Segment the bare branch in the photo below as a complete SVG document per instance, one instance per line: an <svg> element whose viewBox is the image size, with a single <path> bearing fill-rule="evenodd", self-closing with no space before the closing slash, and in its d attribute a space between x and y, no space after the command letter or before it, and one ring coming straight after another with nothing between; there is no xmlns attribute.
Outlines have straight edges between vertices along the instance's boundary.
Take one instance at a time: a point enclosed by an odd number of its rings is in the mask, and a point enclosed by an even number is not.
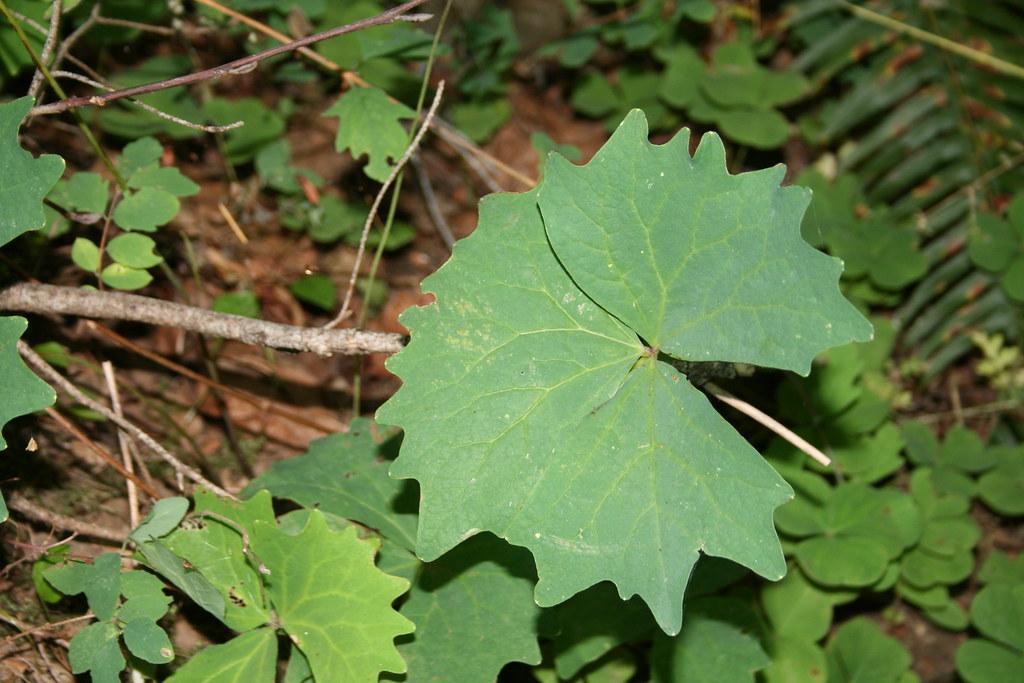
<svg viewBox="0 0 1024 683"><path fill-rule="evenodd" d="M88 290L79 288L29 283L20 283L0 292L0 310L73 315L90 318L127 320L183 329L215 337L238 340L250 344L288 350L312 352L322 356L398 352L403 346L402 335L349 329L337 330L299 327L217 312L153 298L117 292Z"/></svg>
<svg viewBox="0 0 1024 683"><path fill-rule="evenodd" d="M30 520L40 523L49 525L54 528L74 532L78 535L106 541L121 546L130 531L118 532L97 525L60 515L32 502L20 495L10 495L7 501L8 506Z"/></svg>
<svg viewBox="0 0 1024 683"><path fill-rule="evenodd" d="M55 103L34 108L30 115L54 114L86 106L104 106L110 102L128 97L133 97L166 89L248 72L253 69L262 61L278 55L288 53L318 42L363 29L403 20L422 21L427 15L405 15L406 12L424 3L427 0L411 0L375 16L299 39L211 68L154 83L137 86L100 95L73 97Z"/></svg>
<svg viewBox="0 0 1024 683"><path fill-rule="evenodd" d="M831 462L830 458L817 448L767 414L748 403L734 396L728 392L708 382L705 387L712 396L757 421L824 466L829 466Z"/></svg>
<svg viewBox="0 0 1024 683"><path fill-rule="evenodd" d="M97 401L92 399L59 373L37 354L25 342L18 340L18 352L33 369L45 380L52 383L83 405L101 414L155 453L171 466L177 474L224 497L236 499L231 493L211 482L194 469L179 460L146 432Z"/></svg>
<svg viewBox="0 0 1024 683"><path fill-rule="evenodd" d="M46 37L40 56L40 61L45 65L52 55L60 30L60 20L63 9L63 0L53 0L50 10L51 14L50 22ZM27 94L35 100L38 95L40 90L44 82L44 74L42 70L38 68L35 71L29 88Z"/></svg>
<svg viewBox="0 0 1024 683"><path fill-rule="evenodd" d="M245 122L240 120L226 125L209 125L197 123L172 115L142 101L134 98L128 98L128 102L163 119L173 122L188 128L210 133L220 133L235 129L243 126ZM102 82L77 73L63 70L57 70L51 72L55 78L66 78L78 81L108 92L112 92L116 89Z"/></svg>
<svg viewBox="0 0 1024 683"><path fill-rule="evenodd" d="M375 197L364 224L356 258L341 309L336 317L323 328L328 329L335 327L347 317L355 286L371 226L379 208L390 187L395 181L409 159L414 154L431 125L440 104L444 88L444 81L440 81L432 103L423 122L403 154L396 162L388 176Z"/></svg>

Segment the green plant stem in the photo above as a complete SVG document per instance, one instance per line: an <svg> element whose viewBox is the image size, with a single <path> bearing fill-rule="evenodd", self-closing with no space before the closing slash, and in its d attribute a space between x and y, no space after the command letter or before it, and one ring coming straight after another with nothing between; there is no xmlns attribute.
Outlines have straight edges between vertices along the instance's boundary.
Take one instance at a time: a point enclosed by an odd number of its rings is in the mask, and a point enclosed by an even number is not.
<svg viewBox="0 0 1024 683"><path fill-rule="evenodd" d="M5 17L17 35L19 40L38 70L42 73L53 90L62 99L67 99L67 95L53 76L51 72L35 52L19 22L14 17L4 0L0 0L0 11ZM114 165L110 158L100 145L92 131L78 112L72 112L78 126L94 151L112 175L122 191L127 189L127 182Z"/></svg>
<svg viewBox="0 0 1024 683"><path fill-rule="evenodd" d="M852 3L847 0L838 0L839 5L859 18L912 37L990 68L1001 73L1017 78L1024 79L1024 67L1017 65L985 52L963 45L952 40L935 34Z"/></svg>
<svg viewBox="0 0 1024 683"><path fill-rule="evenodd" d="M404 179L404 170L397 176L392 192L388 212L380 241L374 253L366 283L366 292L372 291L377 271L393 225ZM425 125L426 121L421 121L430 79L438 45L452 5L452 0L447 0L439 20L425 68L416 106L416 121L420 121L420 126ZM352 386L353 402L353 414L358 417L361 406L361 376L363 357L359 356L355 360L356 365L354 370ZM365 326L368 307L363 305L360 310L357 327L361 329ZM416 127L410 127L408 134L408 145L415 138Z"/></svg>

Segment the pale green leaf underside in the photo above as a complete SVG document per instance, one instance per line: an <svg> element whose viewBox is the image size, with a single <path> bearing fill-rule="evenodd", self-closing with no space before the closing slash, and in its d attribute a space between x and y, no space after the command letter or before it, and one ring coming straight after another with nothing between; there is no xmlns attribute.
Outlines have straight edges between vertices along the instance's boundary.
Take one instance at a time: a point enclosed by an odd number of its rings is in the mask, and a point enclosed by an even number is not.
<svg viewBox="0 0 1024 683"><path fill-rule="evenodd" d="M684 378L669 365L647 357L636 335L585 296L561 267L548 245L534 193L490 197L482 202L480 224L473 236L457 245L454 258L424 284L437 295L437 304L408 311L402 318L413 334L411 344L388 365L406 384L378 413L379 421L401 425L406 433L401 455L392 467L392 476L419 479L422 493L417 551L431 561L476 532L487 530L533 551L540 577L535 596L541 605L553 605L602 580L613 580L622 596L639 594L649 605L662 628L674 634L681 626L683 592L699 551L732 559L776 579L784 573L783 557L772 524L772 511L792 495L787 485Z"/></svg>
<svg viewBox="0 0 1024 683"><path fill-rule="evenodd" d="M396 636L412 632L414 625L391 608L392 602L409 588L406 580L384 574L374 566L375 545L358 538L355 526L351 526L338 533L329 530L323 513L313 510L304 529L294 537L285 533L273 522L256 521L252 534L252 549L270 572L264 579L270 599L284 629L307 658L316 679L326 681L376 682L381 671L404 673L406 667L393 642Z"/></svg>
<svg viewBox="0 0 1024 683"><path fill-rule="evenodd" d="M43 199L57 182L64 170L64 161L60 156L49 154L36 158L19 146L18 132L22 122L33 105L33 97L24 97L0 105L0 247L21 234L44 226Z"/></svg>
<svg viewBox="0 0 1024 683"><path fill-rule="evenodd" d="M275 677L277 654L277 638L273 629L265 628L243 634L223 644L209 646L197 653L171 677L167 679L167 683L195 683L199 682L236 683L273 683Z"/></svg>
<svg viewBox="0 0 1024 683"><path fill-rule="evenodd" d="M872 338L872 327L840 293L838 284L842 263L813 249L801 238L800 225L811 194L801 187L779 187L786 169L782 166L738 175L727 174L723 142L713 133L705 134L692 160L689 154L689 131L685 129L663 146L647 142L647 123L642 111L633 110L592 160L580 168L553 154L545 170L538 201L553 250L584 292L654 347L682 360L741 362L808 373L813 358L827 348Z"/></svg>

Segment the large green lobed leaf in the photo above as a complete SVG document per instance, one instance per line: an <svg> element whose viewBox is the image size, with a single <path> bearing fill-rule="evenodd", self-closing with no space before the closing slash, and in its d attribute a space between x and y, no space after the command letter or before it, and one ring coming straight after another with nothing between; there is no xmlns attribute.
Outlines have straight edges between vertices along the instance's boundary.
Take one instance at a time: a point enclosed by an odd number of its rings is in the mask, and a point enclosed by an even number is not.
<svg viewBox="0 0 1024 683"><path fill-rule="evenodd" d="M20 146L18 139L18 130L33 104L33 98L27 96L0 105L0 247L21 234L44 226L43 199L59 179L64 169L64 161L60 156L49 154L35 158Z"/></svg>
<svg viewBox="0 0 1024 683"><path fill-rule="evenodd" d="M686 360L742 361L807 371L812 357L826 347L870 336L871 326L838 294L839 263L812 250L798 235L805 192L778 188L779 172L727 176L720 142L712 138L691 161L683 135L662 148L648 145L643 114L633 112L590 166L578 169L553 160L536 192L485 198L477 232L457 246L452 260L423 284L438 302L403 315L413 341L388 364L405 385L378 413L378 420L405 428L405 440L391 475L419 480L422 490L417 552L429 561L483 529L533 551L539 576L535 597L540 605L554 605L603 580L613 581L622 597L640 594L665 632L677 633L681 627L683 592L700 552L733 560L769 578L780 579L786 568L772 522L773 510L791 497L791 490L688 380L646 344ZM713 207L698 221L689 207L706 194Z"/></svg>
<svg viewBox="0 0 1024 683"><path fill-rule="evenodd" d="M837 285L842 263L815 250L801 238L800 225L811 194L800 187L779 188L785 166L731 176L726 169L724 146L716 134L705 134L691 160L688 152L690 135L686 128L665 145L650 145L645 117L635 109L588 165L577 167L555 154L550 157L538 200L552 247L577 284L596 302L630 327L651 346L682 360L742 362L809 373L813 358L826 348L872 338L871 326L842 296Z"/></svg>

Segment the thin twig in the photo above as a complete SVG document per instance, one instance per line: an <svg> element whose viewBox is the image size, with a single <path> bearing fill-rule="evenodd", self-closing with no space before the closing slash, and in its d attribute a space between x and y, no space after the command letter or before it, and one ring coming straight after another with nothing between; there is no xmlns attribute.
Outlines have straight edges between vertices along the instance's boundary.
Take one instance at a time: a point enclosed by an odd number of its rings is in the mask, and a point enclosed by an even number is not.
<svg viewBox="0 0 1024 683"><path fill-rule="evenodd" d="M439 137L449 143L456 152L477 175L487 187L490 192L495 193L506 192L505 188L499 184L480 157L472 147L463 147L461 138L457 135L449 132L446 137L445 128L438 126Z"/></svg>
<svg viewBox="0 0 1024 683"><path fill-rule="evenodd" d="M113 366L110 361L103 361L102 368L110 396L111 406L115 413L120 416L124 416L122 409ZM136 528L140 522L139 504L137 491L133 482L128 478L126 485L129 508L129 522L132 529ZM126 470L134 475L134 463L130 451L131 445L130 438L125 431L119 429L117 435L122 458L122 462Z"/></svg>
<svg viewBox="0 0 1024 683"><path fill-rule="evenodd" d="M326 434L332 434L339 431L339 427L326 425L284 408L268 400L245 391L215 381L186 367L165 358L129 340L106 327L93 321L87 321L86 326L91 330L109 339L116 344L128 349L158 365L206 386L232 396L257 408L262 412L270 413Z"/></svg>
<svg viewBox="0 0 1024 683"><path fill-rule="evenodd" d="M53 68L57 69L69 55L70 51L85 34L95 26L99 17L100 3L96 3L91 10L89 16L70 34L62 42L58 50L53 63Z"/></svg>
<svg viewBox="0 0 1024 683"><path fill-rule="evenodd" d="M96 18L96 24L126 28L170 37L175 37L178 33L174 28L149 24L123 19L102 16L98 15Z"/></svg>
<svg viewBox="0 0 1024 683"><path fill-rule="evenodd" d="M21 638L62 627L71 624L95 618L91 611L85 614L55 622L49 623L25 629L18 633L7 637L0 643L1 647Z"/></svg>
<svg viewBox="0 0 1024 683"><path fill-rule="evenodd" d="M52 383L87 407L103 415L109 420L126 431L168 463L178 475L207 488L221 496L236 499L231 493L211 482L194 469L183 463L144 431L102 404L92 399L59 373L25 343L19 340L18 345L19 354L46 380Z"/></svg>
<svg viewBox="0 0 1024 683"><path fill-rule="evenodd" d="M128 102L163 119L173 122L188 128L210 133L221 133L244 126L244 121L240 120L226 125L210 125L197 123L172 115L142 101L134 98L127 98ZM54 77L71 79L108 92L116 90L112 86L77 73L63 70L56 70L52 72Z"/></svg>
<svg viewBox="0 0 1024 683"><path fill-rule="evenodd" d="M830 458L817 448L770 416L748 403L739 399L728 392L708 382L705 387L712 396L746 415L766 427L821 464L828 467L831 463Z"/></svg>
<svg viewBox="0 0 1024 683"><path fill-rule="evenodd" d="M131 481L148 494L155 498L160 497L156 490L150 485L138 478L134 473L130 472L111 454L93 440L65 416L52 407L46 407L46 413L59 425L84 444L102 460L126 479Z"/></svg>
<svg viewBox="0 0 1024 683"><path fill-rule="evenodd" d="M91 318L127 320L183 329L215 337L238 340L250 344L294 351L308 351L324 356L398 352L403 346L402 335L351 329L335 330L299 327L217 312L153 298L117 292L91 290L42 284L20 283L0 292L0 310L13 310L38 313L67 314Z"/></svg>
<svg viewBox="0 0 1024 683"><path fill-rule="evenodd" d="M296 40L214 67L157 82L136 86L100 95L71 97L52 104L33 108L31 115L44 115L60 113L72 109L88 106L102 106L122 98L133 97L171 88L217 79L225 76L243 74L254 70L261 61L325 40L370 27L392 23L396 21L426 21L431 15L407 15L408 11L424 3L427 0L409 0L403 4L374 16Z"/></svg>
<svg viewBox="0 0 1024 683"><path fill-rule="evenodd" d="M537 181L518 171L480 147L440 117L435 117L435 133L442 139L453 146L462 156L478 157L470 164L484 179L493 192L502 191L484 167L480 160L505 173L528 188L534 187ZM280 32L265 24L233 9L226 7L215 0L196 0L201 4L205 5L241 22L258 32L283 43L291 42L293 37ZM369 83L356 72L344 69L338 64L307 48L299 48L298 53L325 68L339 74L347 86L370 87Z"/></svg>
<svg viewBox="0 0 1024 683"><path fill-rule="evenodd" d="M1024 79L1024 67L1015 64L978 49L973 48L898 20L844 0L839 0L839 5L859 18L898 32L975 62L991 69L1016 78Z"/></svg>
<svg viewBox="0 0 1024 683"><path fill-rule="evenodd" d="M365 221L357 252L356 258L341 309L336 317L323 328L328 329L335 327L347 317L370 230L380 206L389 189L410 158L416 151L426 133L430 128L441 101L444 89L444 81L441 81L438 85L433 101L421 125L407 148L392 168L390 173L376 195Z"/></svg>
<svg viewBox="0 0 1024 683"><path fill-rule="evenodd" d="M11 495L7 502L9 507L30 519L39 523L48 524L54 528L72 531L79 535L111 542L117 545L122 545L128 533L128 529L122 533L116 532L98 525L61 515L30 501L20 495Z"/></svg>
<svg viewBox="0 0 1024 683"><path fill-rule="evenodd" d="M51 6L51 15L49 27L40 57L41 62L45 64L51 57L60 32L60 20L63 8L63 0L53 0ZM34 73L27 94L35 100L45 80L45 76L42 70L37 68Z"/></svg>
<svg viewBox="0 0 1024 683"><path fill-rule="evenodd" d="M436 229L450 251L453 247L456 240L440 208L430 179L418 155L413 155L410 162L414 169L427 210Z"/></svg>

